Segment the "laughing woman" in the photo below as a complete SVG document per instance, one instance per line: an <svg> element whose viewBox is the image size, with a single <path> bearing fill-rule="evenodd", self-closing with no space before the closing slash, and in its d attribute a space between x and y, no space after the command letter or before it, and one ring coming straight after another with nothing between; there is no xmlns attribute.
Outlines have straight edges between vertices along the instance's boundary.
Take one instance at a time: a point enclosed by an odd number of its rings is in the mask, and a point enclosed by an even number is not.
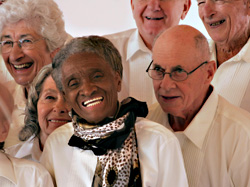
<svg viewBox="0 0 250 187"><path fill-rule="evenodd" d="M48 136L58 127L63 125L72 120L68 114L69 108L63 96L57 88L55 83L51 76L52 70L51 64L48 65L43 67L36 77L31 85L29 93L28 102L25 113L25 125L19 134L19 139L23 142L13 146L7 148L6 152L15 157L20 158L24 158L39 162L40 157L42 153L45 142Z"/></svg>
<svg viewBox="0 0 250 187"><path fill-rule="evenodd" d="M179 144L175 136L162 125L144 119L148 112L146 103L138 101L132 98L128 98L122 102L118 102L118 93L121 89L122 67L120 54L110 41L101 37L95 36L78 38L74 39L69 44L58 53L52 63L53 69L52 75L59 89L64 95L68 103L72 108L71 114L73 122L61 127L57 129L48 137L41 160L54 178L58 187L73 186L170 186L180 187L187 186L187 180Z"/></svg>
<svg viewBox="0 0 250 187"><path fill-rule="evenodd" d="M53 0L9 0L0 5L0 34L1 54L5 64L6 68L14 80L7 84L14 99L14 109L12 117L12 122L9 134L5 142L5 148L16 144L20 142L18 139L18 132L22 129L24 120L23 114L25 109L30 85L37 74L43 66L51 63L56 52L63 46L66 41L68 36L64 27L63 15L58 6Z"/></svg>

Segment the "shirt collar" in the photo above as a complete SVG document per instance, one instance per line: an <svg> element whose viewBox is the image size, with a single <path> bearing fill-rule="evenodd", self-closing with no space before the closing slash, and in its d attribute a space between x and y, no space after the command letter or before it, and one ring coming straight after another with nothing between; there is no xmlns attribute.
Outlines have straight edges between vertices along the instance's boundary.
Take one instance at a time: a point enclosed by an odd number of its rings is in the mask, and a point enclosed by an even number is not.
<svg viewBox="0 0 250 187"><path fill-rule="evenodd" d="M40 149L39 139L38 137L34 137L34 135L33 135L26 141L8 148L7 147L6 151L11 153L12 150L17 150L15 154L15 157L20 158L25 158L29 156L31 156L32 160L38 162L39 162L42 151Z"/></svg>
<svg viewBox="0 0 250 187"><path fill-rule="evenodd" d="M149 54L153 53L147 48L140 35L138 31L138 29L136 29L132 34L128 41L127 55L126 60L127 61L134 55L139 51L140 51L147 53L151 53Z"/></svg>
<svg viewBox="0 0 250 187"><path fill-rule="evenodd" d="M7 155L1 152L0 153L1 166L0 169L0 176L4 176L2 177L6 178L12 182L16 185L17 185L17 181L15 175L14 168L13 170L13 165L10 159Z"/></svg>
<svg viewBox="0 0 250 187"><path fill-rule="evenodd" d="M200 110L196 115L187 128L185 129L183 133L199 148L201 149L204 142L206 136L208 132L214 118L218 104L218 96L215 91L214 89L213 91L210 95L207 100L204 104L202 108Z"/></svg>
<svg viewBox="0 0 250 187"><path fill-rule="evenodd" d="M239 53L234 56L226 61L226 62L233 61L237 62L242 61L244 61L250 63L250 52L249 54L250 48L250 37L247 42L239 52ZM212 40L209 41L210 51L212 55L211 58L211 60L215 60L217 63L216 50L215 42Z"/></svg>

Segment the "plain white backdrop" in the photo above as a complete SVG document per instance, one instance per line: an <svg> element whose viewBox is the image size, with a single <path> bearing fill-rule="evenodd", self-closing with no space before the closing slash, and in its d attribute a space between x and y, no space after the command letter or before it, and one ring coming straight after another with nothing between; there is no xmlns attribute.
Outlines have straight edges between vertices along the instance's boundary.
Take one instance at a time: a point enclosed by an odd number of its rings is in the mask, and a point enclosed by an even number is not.
<svg viewBox="0 0 250 187"><path fill-rule="evenodd" d="M66 29L68 33L75 37L77 36L92 35L92 34L99 35L109 34L137 27L134 21L130 5L130 0L55 0L59 7L63 11ZM190 25L196 28L202 32L207 38L210 38L205 29L198 15L198 9L196 0L192 0L192 4L190 9L185 19L179 23L184 24Z"/></svg>

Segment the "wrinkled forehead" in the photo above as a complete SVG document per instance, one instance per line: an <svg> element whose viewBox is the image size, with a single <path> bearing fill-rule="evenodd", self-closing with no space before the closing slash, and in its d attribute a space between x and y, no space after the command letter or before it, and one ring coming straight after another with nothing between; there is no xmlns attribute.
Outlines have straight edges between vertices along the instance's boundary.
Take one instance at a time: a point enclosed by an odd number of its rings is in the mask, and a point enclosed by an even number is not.
<svg viewBox="0 0 250 187"><path fill-rule="evenodd" d="M1 38L6 37L13 39L20 39L28 35L35 38L35 37L39 37L41 36L39 33L39 26L36 22L36 20L20 20L20 21L12 23L9 23L5 24L5 25L1 31Z"/></svg>

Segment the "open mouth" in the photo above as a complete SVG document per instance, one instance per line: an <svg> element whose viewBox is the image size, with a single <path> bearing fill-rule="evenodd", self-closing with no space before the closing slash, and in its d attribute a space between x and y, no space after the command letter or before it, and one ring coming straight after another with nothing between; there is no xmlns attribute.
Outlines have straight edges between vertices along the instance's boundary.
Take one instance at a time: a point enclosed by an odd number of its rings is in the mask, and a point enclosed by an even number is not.
<svg viewBox="0 0 250 187"><path fill-rule="evenodd" d="M210 24L210 26L214 26L212 27L217 26L225 22L225 20L223 20Z"/></svg>
<svg viewBox="0 0 250 187"><path fill-rule="evenodd" d="M166 100L170 100L178 98L178 96L169 97L163 96L162 97Z"/></svg>
<svg viewBox="0 0 250 187"><path fill-rule="evenodd" d="M56 120L50 119L52 120L47 120L53 123L67 123L71 121L67 120Z"/></svg>
<svg viewBox="0 0 250 187"><path fill-rule="evenodd" d="M85 107L89 107L99 104L103 101L104 98L102 97L99 97L89 100L86 101L81 104Z"/></svg>
<svg viewBox="0 0 250 187"><path fill-rule="evenodd" d="M165 18L163 17L153 18L146 16L145 18L148 20L161 20Z"/></svg>
<svg viewBox="0 0 250 187"><path fill-rule="evenodd" d="M28 68L32 66L33 63L24 63L26 64L14 65L13 65L16 70L28 69Z"/></svg>

